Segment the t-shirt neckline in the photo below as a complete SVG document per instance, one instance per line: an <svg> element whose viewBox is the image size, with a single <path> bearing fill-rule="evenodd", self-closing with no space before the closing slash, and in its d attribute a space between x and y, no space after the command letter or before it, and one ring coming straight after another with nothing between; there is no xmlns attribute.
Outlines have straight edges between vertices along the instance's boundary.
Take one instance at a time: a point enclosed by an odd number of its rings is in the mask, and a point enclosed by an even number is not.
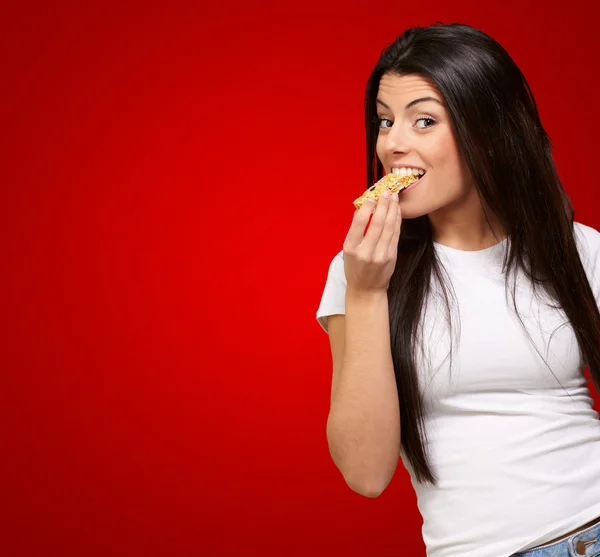
<svg viewBox="0 0 600 557"><path fill-rule="evenodd" d="M454 253L468 257L469 256L473 256L484 255L494 251L505 246L508 241L508 237L505 237L504 239L489 247L478 250L463 250L456 248L451 247L437 242L433 242L435 247L451 253Z"/></svg>

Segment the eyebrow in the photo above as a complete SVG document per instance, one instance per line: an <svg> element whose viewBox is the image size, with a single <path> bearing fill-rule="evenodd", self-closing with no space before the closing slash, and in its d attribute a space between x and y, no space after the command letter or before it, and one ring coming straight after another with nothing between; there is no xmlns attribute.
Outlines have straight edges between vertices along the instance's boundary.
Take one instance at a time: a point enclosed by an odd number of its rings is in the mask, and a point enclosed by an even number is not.
<svg viewBox="0 0 600 557"><path fill-rule="evenodd" d="M406 105L405 110L407 110L417 104L422 102L429 101L433 101L443 106L443 103L438 99L434 97L429 96L425 97L418 98L410 102ZM376 99L376 103L380 104L387 109L391 110L389 106L388 106L379 99Z"/></svg>

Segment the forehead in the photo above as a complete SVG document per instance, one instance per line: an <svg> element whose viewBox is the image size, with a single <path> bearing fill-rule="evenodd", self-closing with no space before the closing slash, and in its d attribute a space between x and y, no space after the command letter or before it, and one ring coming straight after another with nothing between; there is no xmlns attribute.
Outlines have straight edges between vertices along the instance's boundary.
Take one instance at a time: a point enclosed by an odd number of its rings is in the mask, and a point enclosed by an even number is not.
<svg viewBox="0 0 600 557"><path fill-rule="evenodd" d="M434 97L443 103L443 98L434 85L432 81L419 75L400 75L387 73L383 75L380 80L378 94L377 98L392 108L396 106L402 108L411 101L417 98L424 97Z"/></svg>

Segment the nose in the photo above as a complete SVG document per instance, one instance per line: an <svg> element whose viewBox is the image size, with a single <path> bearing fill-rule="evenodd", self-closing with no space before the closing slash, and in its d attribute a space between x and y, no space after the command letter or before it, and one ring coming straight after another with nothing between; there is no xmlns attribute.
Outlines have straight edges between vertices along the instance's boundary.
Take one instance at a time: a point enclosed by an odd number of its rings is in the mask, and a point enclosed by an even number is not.
<svg viewBox="0 0 600 557"><path fill-rule="evenodd" d="M400 122L395 122L383 136L383 149L387 155L393 155L404 154L410 151L410 144L409 131L400 124Z"/></svg>

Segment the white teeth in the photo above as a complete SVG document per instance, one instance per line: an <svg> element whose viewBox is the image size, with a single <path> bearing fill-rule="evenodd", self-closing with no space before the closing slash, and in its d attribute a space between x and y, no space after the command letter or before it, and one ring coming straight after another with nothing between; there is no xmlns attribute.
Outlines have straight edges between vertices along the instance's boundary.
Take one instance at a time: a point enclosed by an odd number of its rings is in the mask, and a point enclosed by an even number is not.
<svg viewBox="0 0 600 557"><path fill-rule="evenodd" d="M422 175L426 172L425 171L421 169L403 167L401 168L392 168L392 173L396 175L404 176L411 175L417 176L418 175Z"/></svg>

